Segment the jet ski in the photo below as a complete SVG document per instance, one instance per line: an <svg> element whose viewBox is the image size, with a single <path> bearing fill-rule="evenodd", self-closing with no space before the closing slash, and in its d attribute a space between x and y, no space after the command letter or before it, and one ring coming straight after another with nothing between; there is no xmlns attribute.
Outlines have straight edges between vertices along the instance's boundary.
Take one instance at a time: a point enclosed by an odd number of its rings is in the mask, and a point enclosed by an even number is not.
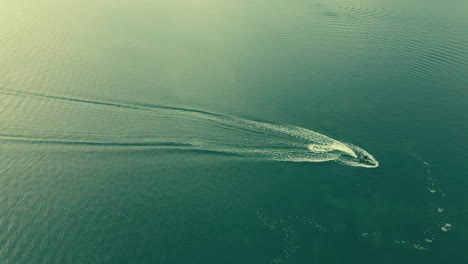
<svg viewBox="0 0 468 264"><path fill-rule="evenodd" d="M371 159L368 155L364 155L364 156L360 158L361 161L367 163L373 163Z"/></svg>

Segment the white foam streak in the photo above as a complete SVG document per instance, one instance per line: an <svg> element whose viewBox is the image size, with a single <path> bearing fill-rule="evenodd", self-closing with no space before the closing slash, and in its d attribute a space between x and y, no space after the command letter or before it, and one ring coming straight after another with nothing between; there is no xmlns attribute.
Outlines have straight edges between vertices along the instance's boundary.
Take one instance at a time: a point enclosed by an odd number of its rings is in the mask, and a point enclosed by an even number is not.
<svg viewBox="0 0 468 264"><path fill-rule="evenodd" d="M4 102L9 102L5 107L10 106L18 116L28 117L20 121L16 118L2 118L0 139L30 141L37 143L100 146L114 146L175 147L185 149L228 153L255 159L296 162L315 162L336 161L346 165L369 168L376 168L378 164L374 157L364 150L349 143L344 143L321 134L301 127L261 122L233 116L193 109L134 103L101 101L82 98L72 98L5 90L0 90L0 94L9 98ZM124 126L121 120L129 120L130 125ZM18 102L22 103L23 108L16 108ZM44 107L37 108L37 104ZM54 120L63 120L55 123Z"/></svg>

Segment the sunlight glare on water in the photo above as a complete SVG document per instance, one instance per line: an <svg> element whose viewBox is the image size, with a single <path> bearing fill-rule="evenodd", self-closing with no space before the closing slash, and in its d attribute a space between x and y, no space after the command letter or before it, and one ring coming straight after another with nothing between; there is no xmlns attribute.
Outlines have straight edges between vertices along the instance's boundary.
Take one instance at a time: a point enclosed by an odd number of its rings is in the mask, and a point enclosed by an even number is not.
<svg viewBox="0 0 468 264"><path fill-rule="evenodd" d="M466 141L468 100L468 10L464 1L340 0L253 0L153 0L116 1L0 0L0 263L224 263L425 263L466 263L468 230Z"/></svg>

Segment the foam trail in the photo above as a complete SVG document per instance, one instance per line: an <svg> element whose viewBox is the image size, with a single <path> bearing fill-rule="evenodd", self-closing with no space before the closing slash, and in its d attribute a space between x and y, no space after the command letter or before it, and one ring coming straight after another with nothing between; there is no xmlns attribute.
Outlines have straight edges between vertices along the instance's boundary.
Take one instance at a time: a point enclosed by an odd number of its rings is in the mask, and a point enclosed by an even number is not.
<svg viewBox="0 0 468 264"><path fill-rule="evenodd" d="M297 162L312 162L335 161L346 165L370 168L378 167L378 163L372 155L360 148L348 143L344 143L310 130L295 126L268 123L192 109L145 104L111 102L63 97L1 89L0 94L1 105L0 111L13 113L10 118L5 115L0 116L0 139L11 141L21 141L50 144L109 146L121 146L175 148L226 153L256 159Z"/></svg>

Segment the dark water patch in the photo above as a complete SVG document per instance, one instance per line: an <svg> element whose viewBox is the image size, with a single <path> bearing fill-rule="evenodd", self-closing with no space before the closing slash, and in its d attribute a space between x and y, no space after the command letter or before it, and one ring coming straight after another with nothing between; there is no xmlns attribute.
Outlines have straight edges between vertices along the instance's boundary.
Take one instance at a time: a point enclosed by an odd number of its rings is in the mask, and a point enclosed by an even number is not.
<svg viewBox="0 0 468 264"><path fill-rule="evenodd" d="M336 17L339 15L335 12L331 11L326 11L322 14L325 16L332 17Z"/></svg>

